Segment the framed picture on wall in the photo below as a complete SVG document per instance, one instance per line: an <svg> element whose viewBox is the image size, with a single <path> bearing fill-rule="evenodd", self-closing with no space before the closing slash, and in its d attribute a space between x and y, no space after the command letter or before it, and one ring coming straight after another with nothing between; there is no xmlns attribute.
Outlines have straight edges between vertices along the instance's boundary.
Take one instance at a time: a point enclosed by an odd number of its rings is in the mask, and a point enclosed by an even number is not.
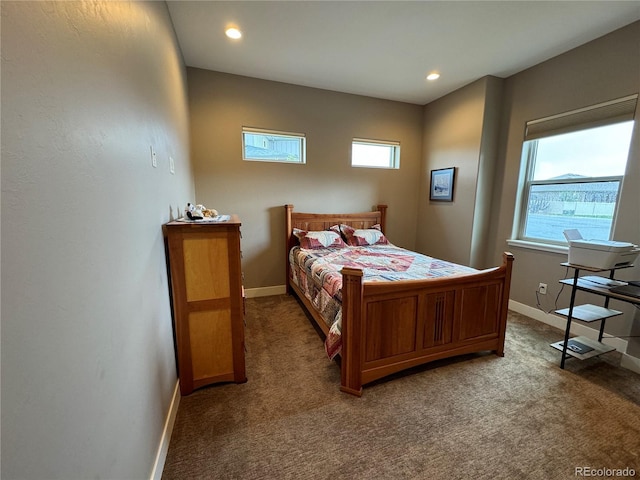
<svg viewBox="0 0 640 480"><path fill-rule="evenodd" d="M454 183L455 171L455 167L448 168L431 170L430 195L429 199L432 201L441 201L452 202L453 200Z"/></svg>

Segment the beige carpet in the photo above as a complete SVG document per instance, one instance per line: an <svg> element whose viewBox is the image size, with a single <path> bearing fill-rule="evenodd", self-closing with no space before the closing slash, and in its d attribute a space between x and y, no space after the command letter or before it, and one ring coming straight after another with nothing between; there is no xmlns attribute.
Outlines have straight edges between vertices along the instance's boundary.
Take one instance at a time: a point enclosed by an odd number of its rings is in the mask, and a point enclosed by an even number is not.
<svg viewBox="0 0 640 480"><path fill-rule="evenodd" d="M162 479L547 479L575 479L577 467L597 478L598 469L634 469L640 479L640 375L619 367L620 356L616 352L585 361L569 360L565 371L558 368L560 353L547 346L563 336L560 331L510 311L504 358L491 354L469 355L452 360L440 361L364 388L362 399L339 392L339 367L324 356L322 341L294 297L274 296L247 300L246 357L248 383L211 386L182 397Z"/></svg>

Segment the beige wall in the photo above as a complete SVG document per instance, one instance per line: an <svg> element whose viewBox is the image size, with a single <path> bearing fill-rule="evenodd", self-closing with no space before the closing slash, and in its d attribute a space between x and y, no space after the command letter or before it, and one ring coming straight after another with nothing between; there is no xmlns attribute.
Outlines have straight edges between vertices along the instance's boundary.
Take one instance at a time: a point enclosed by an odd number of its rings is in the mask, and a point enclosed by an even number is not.
<svg viewBox="0 0 640 480"><path fill-rule="evenodd" d="M560 289L558 280L568 275L560 263L566 260L566 255L510 246L506 242L511 236L520 168L520 157L526 121L551 115L640 92L640 21L504 80L489 77L479 80L425 106L423 132L423 163L416 243L416 250L438 257L482 268L498 264L503 251L512 251L516 258L510 298L520 303L536 309L536 290L540 281L549 285L549 294L543 298L543 309L550 310L556 308L553 302ZM636 123L614 238L640 244L640 121ZM454 201L450 203L428 201L430 170L457 166ZM607 332L623 336L636 335L640 328L640 316L631 305L614 301L615 307L625 312L625 317L607 323ZM640 358L640 339L629 338L628 354ZM640 267L617 272L622 279L640 278ZM569 294L566 288L561 294L557 309L568 306ZM579 293L578 302L598 303L599 299Z"/></svg>
<svg viewBox="0 0 640 480"><path fill-rule="evenodd" d="M1 6L2 82L2 225L2 376L2 478L39 479L150 478L176 382L172 327L161 225L193 196L193 180L189 163L188 128L185 72L165 3L155 2L2 2ZM156 147L159 168L151 167L150 146ZM176 162L176 175L169 174L168 159L171 154Z"/></svg>
<svg viewBox="0 0 640 480"><path fill-rule="evenodd" d="M284 260L284 204L293 203L297 211L320 212L369 211L377 202L389 205L388 235L394 243L412 249L415 245L422 136L421 123L422 107L414 105L189 68L188 75L192 154L195 171L196 202L226 213L238 213L242 220L243 265L246 288L281 286L285 283ZM301 165L242 161L241 126L305 133L307 138L307 164ZM401 157L400 170L354 168L350 166L350 148L353 137L400 141Z"/></svg>
<svg viewBox="0 0 640 480"><path fill-rule="evenodd" d="M485 77L429 104L424 107L423 128L423 156L416 249L428 255L479 268L485 268L492 265L486 261L487 239L490 217L499 123L499 112L502 80L494 77ZM431 170L454 167L456 171L453 202L429 201Z"/></svg>
<svg viewBox="0 0 640 480"><path fill-rule="evenodd" d="M554 299L566 270L559 265L567 256L509 246L519 174L524 125L526 121L620 97L640 90L638 22L507 79L486 77L423 107L188 68L193 159L195 164L197 202L228 212L238 212L243 218L244 265L247 288L283 285L282 203L294 203L299 211L344 211L366 209L378 202L390 204L388 233L395 243L441 258L482 268L500 263L502 251L513 251L516 257L511 296L515 301L535 308L537 283L549 284L548 300ZM242 162L240 132L243 125L307 133L308 142L308 163L304 166ZM400 140L403 146L400 171L356 169L349 167L349 142L355 136ZM640 243L638 224L638 147L630 157L615 237ZM448 204L428 201L430 170L457 166L454 201ZM627 314L622 322L611 322L608 331L627 336L634 316L629 306L619 305ZM640 277L635 268L621 274L626 277ZM568 299L565 291L558 306L566 306Z"/></svg>
<svg viewBox="0 0 640 480"><path fill-rule="evenodd" d="M492 231L495 257L507 247L506 240L511 237L525 123L529 120L536 119L640 92L640 21L633 24L511 77L505 81L501 161L504 171L494 202L496 209ZM549 308L553 308L553 301L559 290L558 280L567 274L560 263L567 260L566 254L549 253L517 247L510 247L516 258L511 291L511 299L535 308L535 292L539 283L543 282L549 284L549 293L545 298ZM636 112L636 126L614 235L614 239L640 243L640 180L639 167L640 159L638 127L639 108ZM627 312L623 320L612 320L607 325L608 332L629 336L634 309L625 303L613 302L616 308ZM633 269L621 270L618 275L623 278L640 278L640 266ZM568 293L566 288L559 300L560 309L568 305ZM579 301L598 302L598 297L579 295Z"/></svg>
<svg viewBox="0 0 640 480"><path fill-rule="evenodd" d="M188 73L195 181L190 166L185 72L164 3L84 2L2 2L2 253L2 478L148 478L176 380L167 282L160 225L179 214L188 200L242 215L246 287L284 285L283 203L294 203L299 211L364 211L379 202L389 203L389 235L396 244L447 257L471 258L474 231L472 206L478 199L478 182L472 171L484 162L489 106L495 107L492 85L473 84L425 109L425 121L444 132L442 138L423 126L423 107L192 69ZM489 261L497 261L511 233L524 123L529 120L640 91L639 22L510 78L505 81L503 125L489 240ZM307 166L242 162L240 128L244 125L305 132L308 139ZM516 259L511 298L533 307L537 282L549 283L551 299L564 272L561 255L513 248ZM637 122L615 238L640 243L640 128ZM353 136L400 140L403 154L400 171L350 168L350 141ZM455 203L437 208L425 202L429 169L460 165ZM627 315L622 323L611 322L611 332L638 335L640 322ZM444 230L448 245L431 246L432 230ZM159 168L150 167L149 149L152 144L158 154ZM631 339L629 353L640 357L640 341ZM622 272L628 278L640 278L639 268ZM176 175L168 173L169 155L176 161Z"/></svg>

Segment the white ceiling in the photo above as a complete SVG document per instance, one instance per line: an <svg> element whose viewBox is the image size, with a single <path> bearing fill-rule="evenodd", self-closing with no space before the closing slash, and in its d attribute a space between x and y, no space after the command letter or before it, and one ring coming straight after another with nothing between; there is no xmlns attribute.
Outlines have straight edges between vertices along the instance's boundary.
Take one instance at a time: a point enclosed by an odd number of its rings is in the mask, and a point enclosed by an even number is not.
<svg viewBox="0 0 640 480"><path fill-rule="evenodd" d="M640 1L449 1L167 1L168 7L187 66L313 87L418 104L425 104L486 75L506 77L640 19ZM224 28L232 23L243 31L243 38L235 42L225 37ZM434 70L441 72L441 79L428 83L424 76Z"/></svg>

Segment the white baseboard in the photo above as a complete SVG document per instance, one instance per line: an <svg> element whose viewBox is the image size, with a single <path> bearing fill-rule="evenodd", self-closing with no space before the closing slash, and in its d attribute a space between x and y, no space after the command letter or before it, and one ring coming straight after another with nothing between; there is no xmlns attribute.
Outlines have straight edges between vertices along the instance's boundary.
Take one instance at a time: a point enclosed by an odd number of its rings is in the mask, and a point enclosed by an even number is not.
<svg viewBox="0 0 640 480"><path fill-rule="evenodd" d="M563 332L566 328L566 318L555 314L548 314L536 308L517 302L513 300L509 300L509 309L557 328ZM597 340L599 333L599 329L594 329L577 322L572 322L571 329L571 334L585 336L592 339ZM602 342L613 347L618 351L624 354L627 348L627 341L623 339L615 337L605 337Z"/></svg>
<svg viewBox="0 0 640 480"><path fill-rule="evenodd" d="M509 309L522 314L539 321L557 328L564 332L566 325L566 318L553 314L548 314L536 308L511 300L509 300ZM572 322L571 329L571 334L585 336L597 340L599 334L599 330L591 328L585 325L576 322ZM627 341L623 339L615 337L610 338L605 337L603 342L615 348L622 353L626 353Z"/></svg>
<svg viewBox="0 0 640 480"><path fill-rule="evenodd" d="M634 372L640 374L640 359L627 354L623 354L622 356L620 365L625 368Z"/></svg>
<svg viewBox="0 0 640 480"><path fill-rule="evenodd" d="M160 443L150 478L150 480L160 480L162 476L171 437L180 401L179 381L177 381L173 396L165 423Z"/></svg>
<svg viewBox="0 0 640 480"><path fill-rule="evenodd" d="M279 285L275 286L245 289L245 294L246 298L252 298L270 296L277 295L281 295L286 293L286 285Z"/></svg>

